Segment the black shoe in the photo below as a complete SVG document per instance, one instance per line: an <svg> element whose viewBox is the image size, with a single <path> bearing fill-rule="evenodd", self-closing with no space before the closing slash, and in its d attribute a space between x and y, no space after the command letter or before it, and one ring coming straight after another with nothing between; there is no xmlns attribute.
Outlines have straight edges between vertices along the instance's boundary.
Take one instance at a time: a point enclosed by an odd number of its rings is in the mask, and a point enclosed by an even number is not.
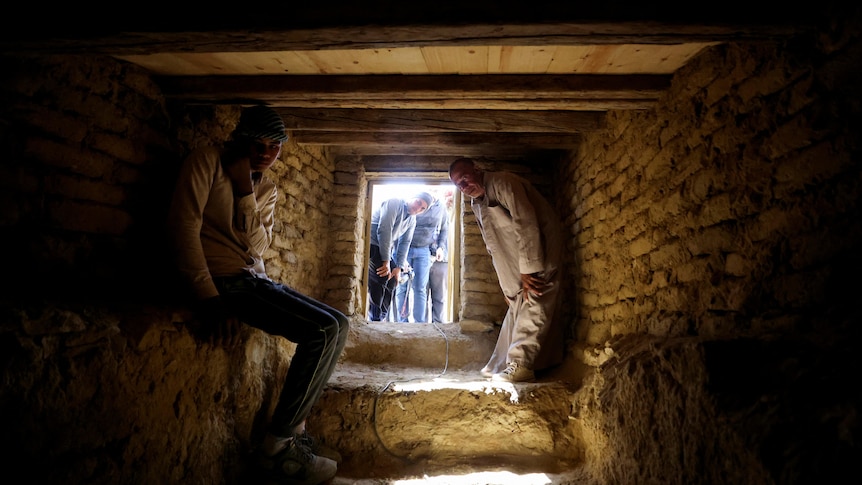
<svg viewBox="0 0 862 485"><path fill-rule="evenodd" d="M326 445L322 440L313 437L304 431L303 433L297 436L299 442L311 450L316 455L330 459L340 464L342 461L342 457L338 451L331 447Z"/></svg>
<svg viewBox="0 0 862 485"><path fill-rule="evenodd" d="M317 485L334 477L337 471L337 464L334 460L313 454L310 449L302 444L298 438L294 437L288 440L284 448L272 456L260 455L258 459L258 466L264 477L274 483L286 485Z"/></svg>

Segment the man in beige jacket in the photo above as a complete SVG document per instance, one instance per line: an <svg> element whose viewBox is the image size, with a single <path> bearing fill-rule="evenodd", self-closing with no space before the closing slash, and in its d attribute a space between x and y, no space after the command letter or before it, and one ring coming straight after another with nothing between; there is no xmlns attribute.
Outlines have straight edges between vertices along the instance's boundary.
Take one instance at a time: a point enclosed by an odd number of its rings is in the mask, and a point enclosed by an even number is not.
<svg viewBox="0 0 862 485"><path fill-rule="evenodd" d="M223 148L205 147L191 153L182 166L173 199L169 219L178 269L185 278L199 306L201 319L213 343L235 346L242 322L275 336L280 336L297 344L264 442L259 451L259 466L266 478L281 482L315 485L332 478L337 471L336 453L323 447L305 433L305 421L331 375L348 337L348 319L340 312L267 277L262 256L271 243L278 189L264 173L276 160L287 137L282 119L274 110L263 105L243 109L238 125Z"/></svg>
<svg viewBox="0 0 862 485"><path fill-rule="evenodd" d="M512 173L484 171L477 168L473 159L461 158L451 163L449 171L450 179L462 193L471 198L471 208L475 215L508 305L495 349L489 361L481 372L492 380L512 382L535 381L535 371L558 364L562 361L564 348L561 327L554 319L560 300L561 261L563 246L560 222L553 208L531 183Z"/></svg>

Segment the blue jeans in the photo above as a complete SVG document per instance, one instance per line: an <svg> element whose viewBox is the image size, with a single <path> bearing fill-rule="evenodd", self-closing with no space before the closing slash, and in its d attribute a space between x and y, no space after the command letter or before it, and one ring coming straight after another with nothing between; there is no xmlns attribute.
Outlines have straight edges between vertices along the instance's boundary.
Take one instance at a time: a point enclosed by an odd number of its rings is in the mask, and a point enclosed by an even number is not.
<svg viewBox="0 0 862 485"><path fill-rule="evenodd" d="M428 322L427 315L427 290L432 259L428 246L419 248L409 247L407 260L413 270L413 276L407 283L399 285L396 291L397 321L404 322L409 322L409 305L407 301L408 285L413 289L413 318L415 323L423 323Z"/></svg>
<svg viewBox="0 0 862 485"><path fill-rule="evenodd" d="M280 336L297 344L268 430L276 436L290 436L295 427L304 421L319 398L336 365L347 339L349 322L345 315L337 310L281 284L266 279L246 276L213 278L224 304L243 322L274 336Z"/></svg>
<svg viewBox="0 0 862 485"><path fill-rule="evenodd" d="M432 301L432 322L437 323L442 323L444 316L444 304L447 291L448 265L448 261L436 261L432 263L430 272L429 283L430 296Z"/></svg>

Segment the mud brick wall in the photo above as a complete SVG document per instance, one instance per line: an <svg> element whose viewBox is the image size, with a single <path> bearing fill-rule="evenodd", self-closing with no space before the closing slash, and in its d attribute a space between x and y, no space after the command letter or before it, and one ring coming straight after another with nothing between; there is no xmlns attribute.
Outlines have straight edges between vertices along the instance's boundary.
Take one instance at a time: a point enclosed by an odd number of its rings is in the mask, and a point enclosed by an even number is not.
<svg viewBox="0 0 862 485"><path fill-rule="evenodd" d="M622 334L643 333L664 336L696 335L719 338L742 334L792 331L833 314L853 300L848 287L860 268L860 167L858 137L859 70L859 45L839 39L809 60L791 46L765 45L720 45L702 54L677 74L672 87L656 111L609 113L607 131L587 136L583 147L559 177L571 183L564 189L570 208L567 224L576 258L572 271L577 283L579 341L597 345Z"/></svg>
<svg viewBox="0 0 862 485"><path fill-rule="evenodd" d="M29 483L153 483L157 482L230 483L240 471L242 452L259 441L296 346L248 327L241 348L229 352L193 338L185 324L193 320L182 286L174 273L163 227L177 171L190 148L226 139L239 117L239 107L189 107L170 104L147 73L106 56L55 57L2 59L7 68L0 80L0 231L6 256L0 310L0 355L4 379L0 394L3 434L0 449L13 476L26 469ZM275 243L265 256L271 276L315 297L326 298L329 245L329 211L334 199L334 168L322 151L302 149L290 141L271 171L282 194L276 213ZM48 466L33 467L35 457Z"/></svg>
<svg viewBox="0 0 862 485"><path fill-rule="evenodd" d="M276 224L273 229L273 244L264 256L269 276L275 280L284 282L303 293L323 301L342 311L349 311L343 300L325 298L332 284L336 282L326 281L332 260L327 256L333 254L331 235L325 228L330 227L330 217L336 195L334 183L334 165L321 149L299 147L290 139L278 163L271 168L272 176L277 181L281 195L275 213Z"/></svg>
<svg viewBox="0 0 862 485"><path fill-rule="evenodd" d="M0 229L17 257L10 260L10 273L19 275L27 284L16 284L15 289L31 296L49 281L53 292L138 300L143 292L151 297L172 298L184 290L173 273L163 226L178 166L189 150L204 144L219 144L228 138L239 117L239 107L185 107L168 104L146 73L109 58L85 57L7 60L7 64L19 68L5 76L0 87L4 110L1 139L5 153L2 165L3 207ZM281 194L276 211L273 245L265 256L270 276L317 298L324 297L324 287L319 284L326 276L329 250L328 216L333 202L334 166L320 149L304 149L289 140L271 171Z"/></svg>
<svg viewBox="0 0 862 485"><path fill-rule="evenodd" d="M370 212L366 212L366 201L370 202L364 165L358 157L347 157L336 162L334 174L334 190L335 194L330 221L326 227L332 237L332 252L326 256L330 259L330 271L327 283L327 293L332 300L342 302L348 314L364 317L366 296L363 285L367 278L365 271L368 259L366 225L369 224Z"/></svg>
<svg viewBox="0 0 862 485"><path fill-rule="evenodd" d="M854 28L778 44L718 45L701 54L674 76L672 87L654 111L608 113L607 130L587 135L583 146L560 171L573 261L576 341L572 355L595 368L586 374L580 399L573 404L573 419L581 422L592 445L587 451L587 464L602 483L806 483L841 481L859 459L857 413L860 395L845 384L856 379L862 313L858 305L858 279L862 266L862 218L859 195L862 188L862 156L859 136L862 125L862 53Z"/></svg>
<svg viewBox="0 0 862 485"><path fill-rule="evenodd" d="M0 138L4 158L0 168L3 204L0 232L10 256L5 269L16 279L4 278L11 292L55 298L83 294L93 297L120 298L148 291L153 278L141 278L152 273L168 274L156 231L162 217L170 184L169 174L177 162L176 144L170 133L170 117L155 85L146 74L106 58L70 57L39 60L3 59L7 68L0 81L0 105L3 109Z"/></svg>

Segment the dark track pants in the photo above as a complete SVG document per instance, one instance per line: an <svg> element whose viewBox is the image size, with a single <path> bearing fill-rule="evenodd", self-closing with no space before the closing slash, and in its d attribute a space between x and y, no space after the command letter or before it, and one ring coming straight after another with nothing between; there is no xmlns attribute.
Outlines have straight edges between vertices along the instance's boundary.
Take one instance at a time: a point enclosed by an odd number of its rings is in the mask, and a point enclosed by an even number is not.
<svg viewBox="0 0 862 485"><path fill-rule="evenodd" d="M368 321L387 321L389 310L393 297L394 292L398 282L396 278L379 277L376 273L376 269L382 265L382 261L379 246L370 244L370 258L368 272L368 290L370 302L369 301ZM394 267L394 262L390 259L390 269Z"/></svg>
<svg viewBox="0 0 862 485"><path fill-rule="evenodd" d="M293 428L304 421L319 398L336 365L347 339L349 326L346 316L339 311L281 284L249 275L214 279L223 301L245 323L269 334L283 337L297 344L270 426L270 431L277 436L290 436Z"/></svg>

